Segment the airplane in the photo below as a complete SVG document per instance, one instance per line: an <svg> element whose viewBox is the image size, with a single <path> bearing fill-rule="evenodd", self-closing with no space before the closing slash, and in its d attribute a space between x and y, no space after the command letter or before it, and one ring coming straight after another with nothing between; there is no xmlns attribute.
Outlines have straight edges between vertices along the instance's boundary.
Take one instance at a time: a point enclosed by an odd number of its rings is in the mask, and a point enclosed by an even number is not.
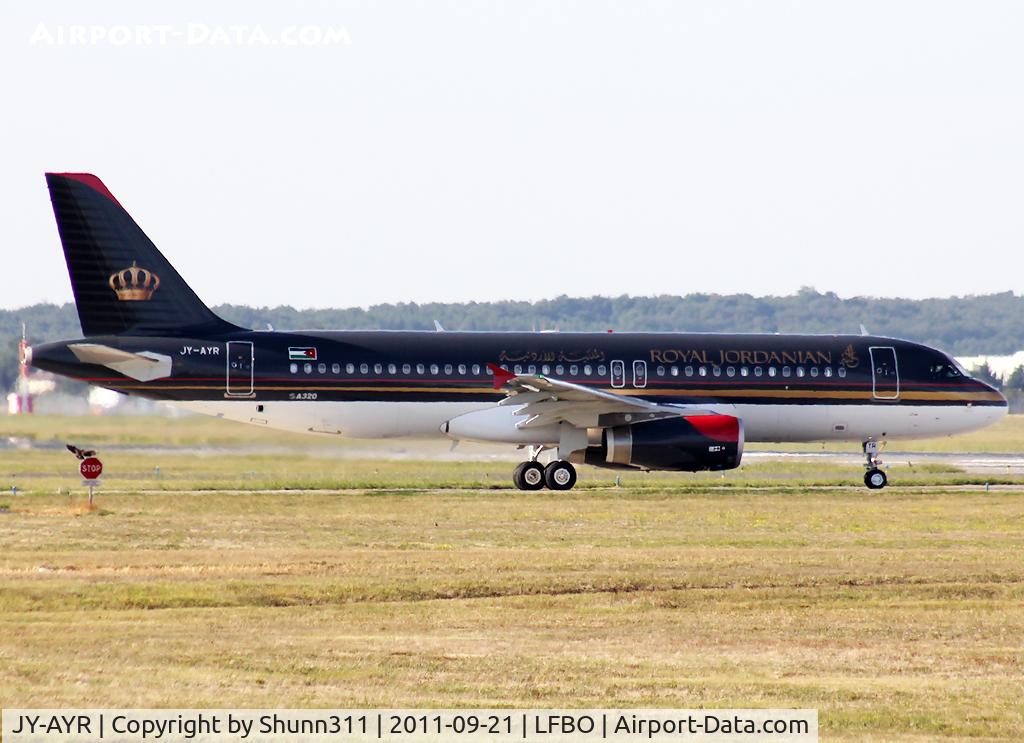
<svg viewBox="0 0 1024 743"><path fill-rule="evenodd" d="M218 317L202 302L97 176L84 173L47 173L46 178L84 337L27 348L24 361L40 369L196 412L272 428L330 436L364 438L440 438L513 444L529 454L513 471L512 483L521 490L569 490L576 484L578 463L608 468L681 471L726 470L740 466L745 442L861 442L865 458L864 485L879 490L888 484L878 451L890 439L947 436L988 426L1007 414L1007 401L996 389L969 375L951 356L922 344L882 336L848 335L600 332L284 331L243 329Z"/></svg>

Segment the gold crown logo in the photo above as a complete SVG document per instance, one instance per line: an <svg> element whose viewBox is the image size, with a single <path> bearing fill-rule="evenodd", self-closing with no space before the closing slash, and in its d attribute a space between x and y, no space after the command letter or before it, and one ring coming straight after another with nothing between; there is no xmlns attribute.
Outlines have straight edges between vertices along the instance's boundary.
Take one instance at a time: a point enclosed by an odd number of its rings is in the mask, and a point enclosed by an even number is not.
<svg viewBox="0 0 1024 743"><path fill-rule="evenodd" d="M843 352L840 362L843 366L850 369L855 368L859 365L859 359L851 343Z"/></svg>
<svg viewBox="0 0 1024 743"><path fill-rule="evenodd" d="M111 275L108 282L110 287L116 294L119 301L144 301L149 300L160 285L160 279L158 275L144 268L138 267L134 260L131 266Z"/></svg>

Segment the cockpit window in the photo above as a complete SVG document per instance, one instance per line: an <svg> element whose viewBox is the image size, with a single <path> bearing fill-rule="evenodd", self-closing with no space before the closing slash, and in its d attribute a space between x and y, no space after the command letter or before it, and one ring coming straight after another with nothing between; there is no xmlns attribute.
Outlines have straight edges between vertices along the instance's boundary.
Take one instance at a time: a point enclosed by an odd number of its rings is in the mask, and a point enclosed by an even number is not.
<svg viewBox="0 0 1024 743"><path fill-rule="evenodd" d="M930 374L933 379L947 379L958 378L964 375L953 364L947 363L938 363L930 366Z"/></svg>

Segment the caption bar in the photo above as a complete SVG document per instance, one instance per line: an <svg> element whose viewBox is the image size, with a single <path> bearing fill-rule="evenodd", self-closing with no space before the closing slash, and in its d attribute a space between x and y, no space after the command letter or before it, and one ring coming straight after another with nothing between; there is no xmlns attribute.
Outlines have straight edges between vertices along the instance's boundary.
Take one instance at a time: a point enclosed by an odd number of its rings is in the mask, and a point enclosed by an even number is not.
<svg viewBox="0 0 1024 743"><path fill-rule="evenodd" d="M816 743L818 739L817 709L580 709L564 710L542 709L521 710L501 709L313 709L309 710L191 709L3 709L2 729L4 743L93 743L97 741L117 741L121 743L171 743L179 741L221 743L324 741L404 741L409 743L535 741L575 743L659 741L772 742Z"/></svg>

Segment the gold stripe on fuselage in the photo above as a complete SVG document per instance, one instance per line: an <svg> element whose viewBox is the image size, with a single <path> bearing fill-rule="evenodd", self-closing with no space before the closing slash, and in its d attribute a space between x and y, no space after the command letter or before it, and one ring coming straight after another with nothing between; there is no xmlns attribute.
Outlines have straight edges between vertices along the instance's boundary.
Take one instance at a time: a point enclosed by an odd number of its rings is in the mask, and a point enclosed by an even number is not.
<svg viewBox="0 0 1024 743"><path fill-rule="evenodd" d="M590 388L597 391L626 396L648 396L734 398L820 399L881 401L890 400L964 402L1002 402L1001 396L994 392L982 391L941 391L901 390L898 397L877 397L869 390L731 389L682 389L620 388ZM410 393L459 394L492 394L504 397L505 393L486 387L423 387L365 386L255 386L254 392L286 391L291 392L327 391L336 392ZM225 391L225 385L118 385L117 389L160 391L208 390Z"/></svg>

